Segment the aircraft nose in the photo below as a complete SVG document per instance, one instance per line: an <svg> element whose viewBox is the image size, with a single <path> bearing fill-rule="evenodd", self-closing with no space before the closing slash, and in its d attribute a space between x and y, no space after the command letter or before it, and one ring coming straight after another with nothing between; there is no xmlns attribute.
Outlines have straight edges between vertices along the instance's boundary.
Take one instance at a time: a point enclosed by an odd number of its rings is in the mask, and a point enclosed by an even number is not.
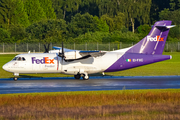
<svg viewBox="0 0 180 120"><path fill-rule="evenodd" d="M4 64L2 68L7 71L8 67L8 65L6 63L5 66Z"/></svg>

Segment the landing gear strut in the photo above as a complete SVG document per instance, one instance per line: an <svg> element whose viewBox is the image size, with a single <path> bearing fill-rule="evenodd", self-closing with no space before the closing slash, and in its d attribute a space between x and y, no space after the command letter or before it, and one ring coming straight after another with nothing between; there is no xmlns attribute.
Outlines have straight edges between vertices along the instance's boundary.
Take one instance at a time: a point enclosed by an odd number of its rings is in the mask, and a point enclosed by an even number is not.
<svg viewBox="0 0 180 120"><path fill-rule="evenodd" d="M14 76L16 77L13 78L15 82L16 81L18 80L17 76L19 76L19 73L14 73Z"/></svg>

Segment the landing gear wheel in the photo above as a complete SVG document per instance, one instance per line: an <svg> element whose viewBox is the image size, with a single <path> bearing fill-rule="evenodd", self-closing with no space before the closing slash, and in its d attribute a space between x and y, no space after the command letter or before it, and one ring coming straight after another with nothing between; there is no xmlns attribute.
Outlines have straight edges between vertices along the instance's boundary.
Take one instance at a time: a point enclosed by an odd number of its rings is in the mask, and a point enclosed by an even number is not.
<svg viewBox="0 0 180 120"><path fill-rule="evenodd" d="M75 79L80 79L81 77L81 75L79 74L75 75L74 76Z"/></svg>
<svg viewBox="0 0 180 120"><path fill-rule="evenodd" d="M90 79L89 78L89 76L85 75L83 75L83 79L86 80Z"/></svg>
<svg viewBox="0 0 180 120"><path fill-rule="evenodd" d="M16 77L14 77L14 81L17 81L18 78Z"/></svg>

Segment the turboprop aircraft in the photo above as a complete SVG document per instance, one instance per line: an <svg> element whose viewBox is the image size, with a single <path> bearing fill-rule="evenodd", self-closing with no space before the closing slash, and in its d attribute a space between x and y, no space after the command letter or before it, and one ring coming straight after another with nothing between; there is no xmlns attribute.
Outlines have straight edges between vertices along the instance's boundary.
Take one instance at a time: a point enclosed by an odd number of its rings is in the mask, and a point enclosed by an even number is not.
<svg viewBox="0 0 180 120"><path fill-rule="evenodd" d="M49 52L51 53L38 53L22 54L15 56L15 58L3 66L3 70L14 73L14 80L17 80L17 76L20 74L37 73L60 73L74 75L74 79L81 79L81 75L84 80L90 79L88 75L101 72L109 72L120 71L136 67L166 60L173 58L168 55L162 55L165 44L170 28L175 27L171 23L171 21L159 21L154 24L149 34L139 42L133 46L127 48L114 51L85 51L77 50L65 49L62 43L62 47L53 47L56 49Z"/></svg>

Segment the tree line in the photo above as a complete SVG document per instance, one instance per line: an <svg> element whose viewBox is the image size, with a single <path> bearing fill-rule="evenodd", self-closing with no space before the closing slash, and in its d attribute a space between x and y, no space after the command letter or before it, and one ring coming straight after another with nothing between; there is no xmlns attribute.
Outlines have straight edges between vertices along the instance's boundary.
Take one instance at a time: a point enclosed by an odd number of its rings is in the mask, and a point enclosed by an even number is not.
<svg viewBox="0 0 180 120"><path fill-rule="evenodd" d="M66 43L105 43L112 42L116 43L123 42L133 42L135 43L147 35L150 30L152 25L157 21L162 20L172 20L176 27L171 30L167 41L180 41L180 22L178 18L180 14L180 0L0 0L0 43L27 43L25 42L34 43L39 42L43 43L47 45L51 42L60 42L62 41Z"/></svg>

